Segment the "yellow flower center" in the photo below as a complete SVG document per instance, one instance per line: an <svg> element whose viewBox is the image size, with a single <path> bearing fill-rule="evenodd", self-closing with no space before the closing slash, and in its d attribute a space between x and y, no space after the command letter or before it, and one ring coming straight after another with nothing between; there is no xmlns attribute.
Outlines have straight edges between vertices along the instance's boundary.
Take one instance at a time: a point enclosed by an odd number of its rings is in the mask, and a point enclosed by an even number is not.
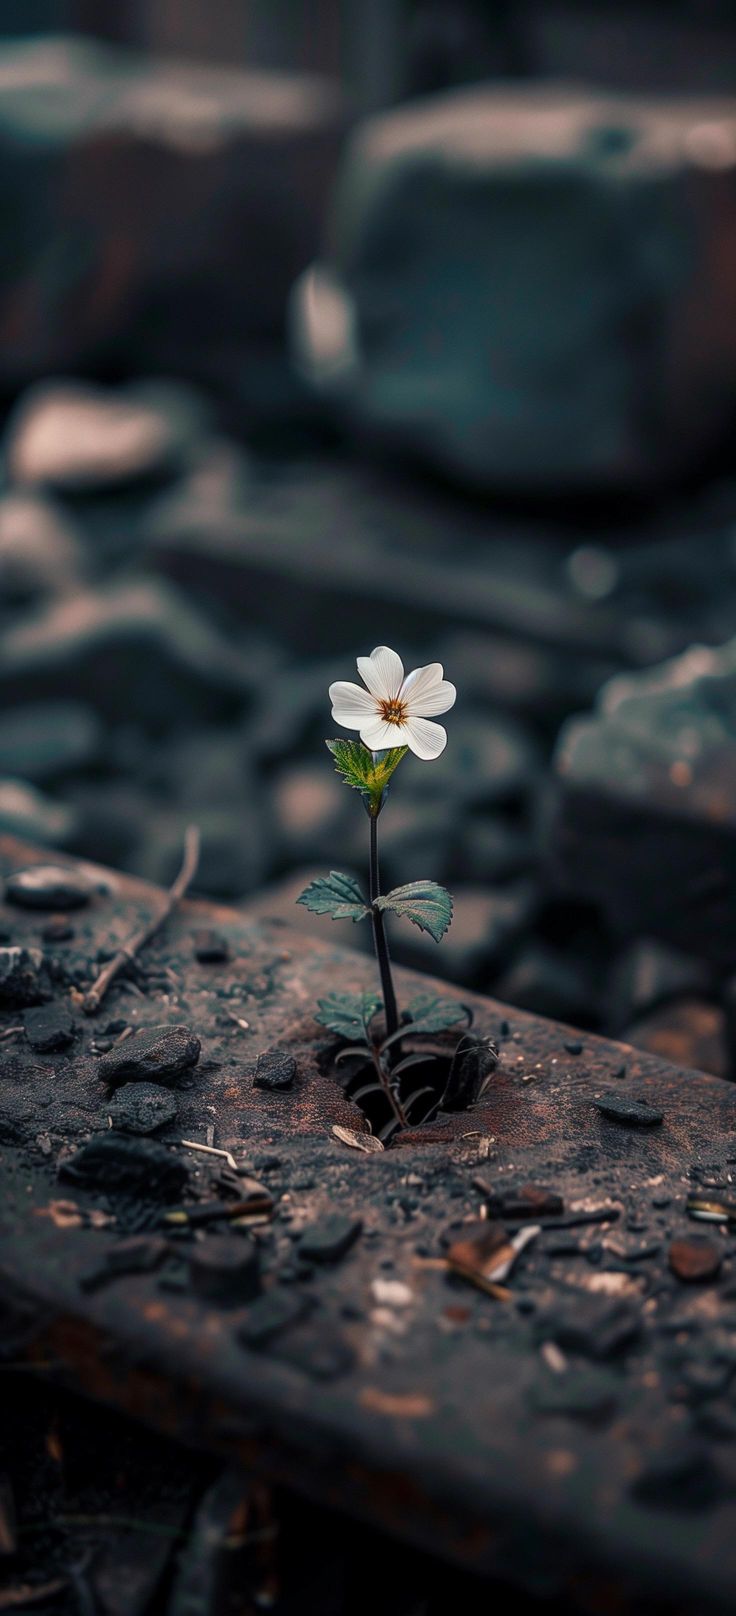
<svg viewBox="0 0 736 1616"><path fill-rule="evenodd" d="M406 704L398 698L393 699L382 701L379 708L381 717L384 722L395 725L400 725L406 720Z"/></svg>

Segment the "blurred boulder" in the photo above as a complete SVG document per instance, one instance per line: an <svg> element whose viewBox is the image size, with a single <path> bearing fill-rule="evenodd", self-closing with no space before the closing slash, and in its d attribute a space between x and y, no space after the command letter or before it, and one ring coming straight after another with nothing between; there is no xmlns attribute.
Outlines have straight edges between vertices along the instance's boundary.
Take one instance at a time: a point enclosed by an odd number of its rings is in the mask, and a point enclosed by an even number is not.
<svg viewBox="0 0 736 1616"><path fill-rule="evenodd" d="M152 811L143 824L141 844L125 859L125 869L159 885L168 886L174 879L181 864L186 825L190 821L198 825L201 840L198 869L191 888L192 892L217 899L233 900L246 896L265 882L269 866L268 827L262 807L250 800L232 806L202 808L188 815L171 810Z"/></svg>
<svg viewBox="0 0 736 1616"><path fill-rule="evenodd" d="M0 775L16 776L36 784L48 782L93 765L101 757L104 741L103 730L97 715L90 707L79 703L52 701L44 705L30 704L0 712Z"/></svg>
<svg viewBox="0 0 736 1616"><path fill-rule="evenodd" d="M598 1026L600 1019L600 986L594 964L588 959L567 955L545 942L535 939L523 945L514 960L493 982L493 994L501 1001L546 1017L584 1027Z"/></svg>
<svg viewBox="0 0 736 1616"><path fill-rule="evenodd" d="M80 535L68 517L44 495L17 490L0 494L0 607L23 605L50 596L58 596L78 590L84 573L84 553Z"/></svg>
<svg viewBox="0 0 736 1616"><path fill-rule="evenodd" d="M736 639L717 650L695 645L685 654L646 672L619 676L604 686L593 715L569 720L562 729L555 756L556 790L546 829L548 873L558 890L599 906L614 928L625 934L654 937L724 968L736 967L736 935L733 924L736 901Z"/></svg>
<svg viewBox="0 0 736 1616"><path fill-rule="evenodd" d="M630 944L616 959L609 974L607 1030L615 1035L635 1018L655 1010L671 1001L687 996L707 995L710 985L710 974L703 962L654 939L643 937Z"/></svg>
<svg viewBox="0 0 736 1616"><path fill-rule="evenodd" d="M23 395L8 423L5 442L6 475L16 484L47 487L64 496L117 489L129 483L156 481L182 467L185 454L206 424L206 412L196 393L180 384L151 383L112 391L76 381L56 380L38 384Z"/></svg>
<svg viewBox="0 0 736 1616"><path fill-rule="evenodd" d="M640 1017L627 1028L623 1035L626 1042L679 1066L705 1071L724 1079L732 1075L726 1029L726 1016L720 1006L704 999L685 996L659 1007Z"/></svg>
<svg viewBox="0 0 736 1616"><path fill-rule="evenodd" d="M16 836L26 841L43 845L65 847L70 844L77 826L74 810L65 804L53 800L23 780L0 777L0 832Z"/></svg>
<svg viewBox="0 0 736 1616"><path fill-rule="evenodd" d="M536 905L536 896L529 882L521 882L499 889L456 885L453 894L454 910L452 923L440 947L427 935L408 925L391 922L391 948L398 961L469 986L477 985L504 962L505 957L533 923Z"/></svg>
<svg viewBox="0 0 736 1616"><path fill-rule="evenodd" d="M736 102L618 95L545 82L525 85L482 85L398 107L361 124L350 140L337 187L327 259L302 275L291 302L294 351L301 368L355 426L472 486L540 495L639 491L698 468L725 446L736 408L736 235L732 197L736 159Z"/></svg>
<svg viewBox="0 0 736 1616"><path fill-rule="evenodd" d="M344 123L337 90L329 81L301 75L254 72L168 60L70 36L2 43L0 54L0 195L6 228L0 263L0 380L7 386L50 372L86 367L91 361L145 358L152 367L187 374L218 369L236 376L248 343L279 336L290 284L317 250Z"/></svg>
<svg viewBox="0 0 736 1616"><path fill-rule="evenodd" d="M63 690L65 698L88 701L103 715L155 729L239 709L249 696L253 681L250 658L228 641L173 590L152 583L120 582L100 591L87 591L25 618L6 633L0 645L0 706L31 700L47 701Z"/></svg>

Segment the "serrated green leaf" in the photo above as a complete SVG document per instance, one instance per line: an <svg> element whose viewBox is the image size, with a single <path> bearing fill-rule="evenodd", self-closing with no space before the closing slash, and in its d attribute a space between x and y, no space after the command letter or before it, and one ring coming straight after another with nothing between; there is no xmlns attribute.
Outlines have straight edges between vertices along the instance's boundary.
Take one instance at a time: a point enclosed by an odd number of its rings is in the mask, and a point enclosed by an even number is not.
<svg viewBox="0 0 736 1616"><path fill-rule="evenodd" d="M430 934L436 942L440 941L452 922L453 904L450 893L444 888L429 880L419 880L394 889L386 895L377 897L374 905L381 910L389 910L409 920L420 929Z"/></svg>
<svg viewBox="0 0 736 1616"><path fill-rule="evenodd" d="M414 998L407 1007L407 1014L411 1019L402 1023L398 1031L386 1038L381 1045L381 1053L404 1038L416 1034L431 1034L453 1026L463 1019L469 1024L472 1018L472 1014L466 1005L451 999L442 999L431 993L422 993Z"/></svg>
<svg viewBox="0 0 736 1616"><path fill-rule="evenodd" d="M370 1042L369 1025L381 1005L381 999L370 991L363 994L354 994L333 993L318 1002L315 1018L319 1023L338 1035L352 1042L361 1037Z"/></svg>
<svg viewBox="0 0 736 1616"><path fill-rule="evenodd" d="M370 913L358 883L353 877L332 870L328 876L315 878L300 895L296 901L315 914L330 915L332 919L352 919L355 923Z"/></svg>
<svg viewBox="0 0 736 1616"><path fill-rule="evenodd" d="M326 744L334 759L336 770L347 784L360 791L373 815L379 812L390 778L408 750L404 745L374 754L360 741L338 739L328 740Z"/></svg>

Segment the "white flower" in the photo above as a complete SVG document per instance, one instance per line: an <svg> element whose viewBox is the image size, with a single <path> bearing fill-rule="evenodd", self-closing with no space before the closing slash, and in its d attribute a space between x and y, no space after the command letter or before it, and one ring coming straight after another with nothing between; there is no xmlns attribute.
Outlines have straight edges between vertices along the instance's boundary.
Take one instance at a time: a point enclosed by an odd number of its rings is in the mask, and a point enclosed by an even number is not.
<svg viewBox="0 0 736 1616"><path fill-rule="evenodd" d="M428 721L434 716L448 711L456 700L455 686L444 679L442 664L435 663L414 670L405 677L403 665L397 653L385 646L379 646L367 657L357 658L357 667L366 689L352 683L339 681L329 687L333 719L344 728L359 730L362 742L375 752L406 744L421 760L435 759L442 753L447 741L446 731L441 725Z"/></svg>

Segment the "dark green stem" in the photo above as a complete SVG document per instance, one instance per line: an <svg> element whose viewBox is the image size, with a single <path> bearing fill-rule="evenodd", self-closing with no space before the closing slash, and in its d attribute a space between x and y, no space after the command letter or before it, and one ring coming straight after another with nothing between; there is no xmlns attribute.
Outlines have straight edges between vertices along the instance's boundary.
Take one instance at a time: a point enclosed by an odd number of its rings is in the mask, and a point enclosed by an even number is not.
<svg viewBox="0 0 736 1616"><path fill-rule="evenodd" d="M399 1029L399 1017L391 970L383 913L374 907L371 911L375 951L380 975L386 1027L386 1036L390 1036ZM370 866L369 885L371 906L380 893L377 839L377 815L370 814Z"/></svg>

